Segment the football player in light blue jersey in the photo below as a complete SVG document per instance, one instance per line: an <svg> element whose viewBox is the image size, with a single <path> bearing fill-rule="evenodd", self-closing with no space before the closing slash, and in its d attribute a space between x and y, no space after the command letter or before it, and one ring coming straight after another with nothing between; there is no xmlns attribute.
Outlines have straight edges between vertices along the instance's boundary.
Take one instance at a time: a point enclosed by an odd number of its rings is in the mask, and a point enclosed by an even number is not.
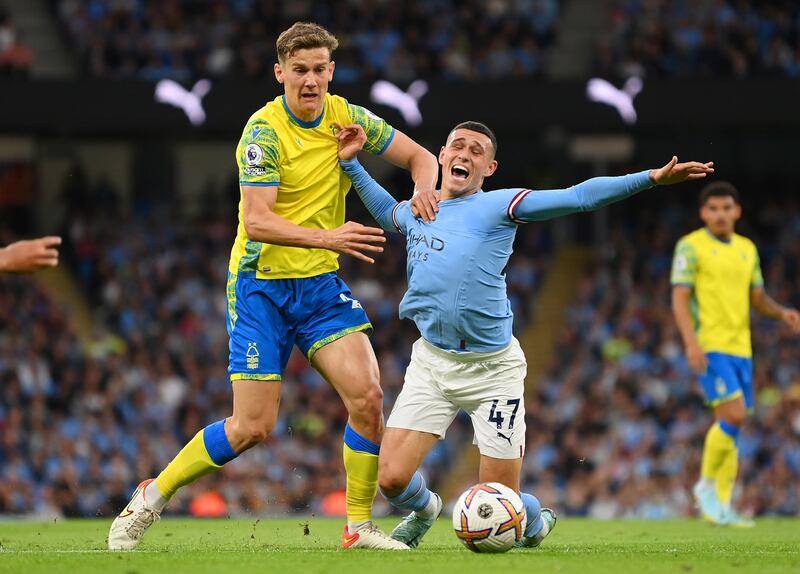
<svg viewBox="0 0 800 574"><path fill-rule="evenodd" d="M355 125L346 126L338 133L340 163L369 211L384 229L406 235L408 289L400 305L400 317L413 319L422 336L414 345L404 384L387 423L379 463L379 488L394 507L411 512L392 532L393 537L415 548L443 509L440 497L429 490L417 469L428 452L445 433L460 408L470 415L481 455L479 482L499 482L520 491L520 474L525 441L524 379L526 375L526 359L512 333L512 314L503 272L509 258L518 224L596 209L655 186L703 178L714 171L712 163L678 163L675 156L663 168L617 177L597 177L567 189L540 191L518 188L484 192L483 180L495 173L497 141L490 129L477 122L464 122L453 128L439 154L443 177L436 219L426 224L413 215L408 202L397 202L361 166L355 157L365 140L363 129ZM528 521L517 546L537 547L555 525L555 514L530 494L522 493ZM462 516L462 537L474 541L476 534Z"/></svg>

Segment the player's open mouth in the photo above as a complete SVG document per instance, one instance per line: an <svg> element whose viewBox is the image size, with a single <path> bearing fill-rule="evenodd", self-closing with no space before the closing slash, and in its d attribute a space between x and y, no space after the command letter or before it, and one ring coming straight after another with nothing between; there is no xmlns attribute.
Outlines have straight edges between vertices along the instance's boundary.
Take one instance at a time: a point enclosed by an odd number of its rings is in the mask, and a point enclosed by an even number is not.
<svg viewBox="0 0 800 574"><path fill-rule="evenodd" d="M465 167L461 165L454 165L451 169L451 176L456 179L465 180L469 177L469 170Z"/></svg>
<svg viewBox="0 0 800 574"><path fill-rule="evenodd" d="M307 93L309 94L301 94L301 100L304 101L315 101L319 95L315 94Z"/></svg>

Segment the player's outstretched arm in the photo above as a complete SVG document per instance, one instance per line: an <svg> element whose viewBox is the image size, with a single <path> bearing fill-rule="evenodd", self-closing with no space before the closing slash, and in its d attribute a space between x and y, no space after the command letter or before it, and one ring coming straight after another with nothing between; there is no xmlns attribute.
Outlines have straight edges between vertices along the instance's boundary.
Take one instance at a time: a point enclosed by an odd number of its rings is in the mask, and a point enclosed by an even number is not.
<svg viewBox="0 0 800 574"><path fill-rule="evenodd" d="M656 185L670 185L691 180L703 179L708 175L714 173L713 162L687 162L679 163L677 156L673 156L671 160L664 166L650 171L650 177Z"/></svg>
<svg viewBox="0 0 800 574"><path fill-rule="evenodd" d="M751 289L751 306L760 314L770 318L779 320L786 324L794 334L800 334L800 313L798 310L780 305L766 293L763 287L756 287Z"/></svg>
<svg viewBox="0 0 800 574"><path fill-rule="evenodd" d="M250 186L242 184L243 212L243 222L248 238L254 241L286 246L327 249L338 253L352 256L370 263L375 261L368 254L383 252L381 244L385 242L382 229L367 226L351 221L333 230L308 228L297 225L278 215L273 210L277 198L278 186Z"/></svg>
<svg viewBox="0 0 800 574"><path fill-rule="evenodd" d="M658 169L648 170L637 173L614 177L596 177L566 189L537 191L527 194L515 205L512 214L516 220L535 221L549 219L573 213L595 210L626 198L655 185L670 185L689 180L701 179L714 172L713 162L706 163L692 162L679 163L675 155L666 165Z"/></svg>
<svg viewBox="0 0 800 574"><path fill-rule="evenodd" d="M366 135L362 127L356 124L338 128L336 137L339 141L339 153L340 165L350 179L360 198L375 219L386 231L397 231L392 215L398 203L381 185L376 182L356 159L356 155L366 142Z"/></svg>
<svg viewBox="0 0 800 574"><path fill-rule="evenodd" d="M60 237L54 236L48 236L40 238L18 241L0 249L0 272L15 272L26 273L57 266L59 256L57 247L62 241Z"/></svg>

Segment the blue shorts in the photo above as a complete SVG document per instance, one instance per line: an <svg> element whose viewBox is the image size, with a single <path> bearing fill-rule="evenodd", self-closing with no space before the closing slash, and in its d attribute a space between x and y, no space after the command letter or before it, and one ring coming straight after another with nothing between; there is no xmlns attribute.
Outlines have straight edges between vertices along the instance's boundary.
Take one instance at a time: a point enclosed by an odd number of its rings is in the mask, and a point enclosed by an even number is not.
<svg viewBox="0 0 800 574"><path fill-rule="evenodd" d="M753 409L753 374L752 359L743 357L714 352L706 353L708 365L707 372L700 377L700 381L703 387L708 405L714 407L734 399L739 396L743 396L747 409Z"/></svg>
<svg viewBox="0 0 800 574"><path fill-rule="evenodd" d="M308 278L263 280L229 273L227 285L227 328L230 340L228 372L231 380L280 380L295 343L310 361L317 349L352 332L364 331L371 335L372 327L360 303L354 299L348 287L334 272Z"/></svg>

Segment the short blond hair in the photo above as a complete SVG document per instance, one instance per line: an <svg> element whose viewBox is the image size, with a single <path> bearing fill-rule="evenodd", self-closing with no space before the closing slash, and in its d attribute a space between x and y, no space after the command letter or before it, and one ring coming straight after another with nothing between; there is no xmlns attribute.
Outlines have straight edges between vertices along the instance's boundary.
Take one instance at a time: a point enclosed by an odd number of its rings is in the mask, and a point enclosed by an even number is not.
<svg viewBox="0 0 800 574"><path fill-rule="evenodd" d="M277 40L276 45L277 53L279 62L283 63L289 58L298 50L303 49L327 48L331 54L338 46L338 40L324 28L316 24L308 22L297 22L289 28L281 33Z"/></svg>

